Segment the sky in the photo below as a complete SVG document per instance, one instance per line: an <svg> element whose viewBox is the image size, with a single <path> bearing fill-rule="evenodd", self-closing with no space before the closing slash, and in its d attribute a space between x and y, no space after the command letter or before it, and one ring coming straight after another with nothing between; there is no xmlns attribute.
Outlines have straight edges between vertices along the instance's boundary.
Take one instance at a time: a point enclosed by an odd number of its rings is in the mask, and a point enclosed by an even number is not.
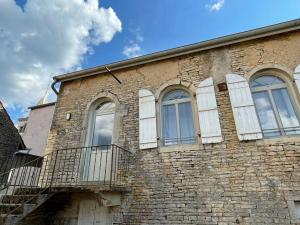
<svg viewBox="0 0 300 225"><path fill-rule="evenodd" d="M38 0L0 0L0 99L4 104L15 124L17 124L17 119L28 114L28 107L36 104L47 93L51 101L55 98L49 87L53 76L73 71L97 66L155 52L198 42L222 36L300 18L300 0L175 0L101 0Z"/></svg>

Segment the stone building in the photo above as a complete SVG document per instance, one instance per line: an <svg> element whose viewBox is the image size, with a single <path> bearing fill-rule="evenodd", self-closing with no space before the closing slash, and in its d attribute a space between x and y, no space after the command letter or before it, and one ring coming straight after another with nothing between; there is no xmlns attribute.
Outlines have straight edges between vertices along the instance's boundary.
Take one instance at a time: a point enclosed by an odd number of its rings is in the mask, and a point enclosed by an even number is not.
<svg viewBox="0 0 300 225"><path fill-rule="evenodd" d="M7 158L12 157L14 153L21 149L25 149L25 146L22 139L19 134L18 131L14 125L3 105L0 100L0 169L5 163L7 159Z"/></svg>
<svg viewBox="0 0 300 225"><path fill-rule="evenodd" d="M55 110L39 185L48 197L37 211L23 220L23 224L73 224L84 225L100 224L153 225L162 224L241 225L300 224L300 139L298 135L300 131L300 19L288 22L177 48L94 68L54 77L54 83L61 83Z"/></svg>

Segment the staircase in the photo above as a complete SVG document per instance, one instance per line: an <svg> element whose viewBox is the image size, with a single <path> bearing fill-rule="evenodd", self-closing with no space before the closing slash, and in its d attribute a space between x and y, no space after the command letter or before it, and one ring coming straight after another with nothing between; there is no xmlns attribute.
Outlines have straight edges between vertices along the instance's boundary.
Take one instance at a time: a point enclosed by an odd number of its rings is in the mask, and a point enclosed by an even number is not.
<svg viewBox="0 0 300 225"><path fill-rule="evenodd" d="M17 225L28 224L32 225L32 222L26 223L27 219L39 224L34 215L41 211L54 201L57 196L61 192L65 197L67 192L79 192L95 190L108 191L121 191L128 190L129 185L128 180L129 163L132 156L131 152L116 145L109 145L107 146L97 146L63 149L57 150L42 157L32 158L27 159L23 157L18 161L15 158L11 161L7 160L8 164L3 171L0 167L0 225ZM54 203L53 208L58 209L60 203L65 203L62 199L59 203ZM80 170L84 168L84 173ZM51 196L56 195L54 199Z"/></svg>
<svg viewBox="0 0 300 225"><path fill-rule="evenodd" d="M0 205L0 213L1 211L0 220L0 225L13 225L17 224L26 216L27 216L38 208L50 198L54 194L48 194L47 189L36 188L20 187L12 191L12 193L3 195L1 196Z"/></svg>

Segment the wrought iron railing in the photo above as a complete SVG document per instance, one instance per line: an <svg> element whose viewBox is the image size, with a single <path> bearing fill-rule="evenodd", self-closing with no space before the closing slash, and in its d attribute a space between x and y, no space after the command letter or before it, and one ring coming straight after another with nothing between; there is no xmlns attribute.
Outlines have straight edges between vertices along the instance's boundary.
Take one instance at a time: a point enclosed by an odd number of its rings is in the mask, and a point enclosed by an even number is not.
<svg viewBox="0 0 300 225"><path fill-rule="evenodd" d="M131 156L131 152L116 145L108 145L104 146L97 146L61 149L55 151L42 157L37 158L28 162L24 162L24 158L18 161L9 162L6 167L10 169L3 173L0 172L0 180L2 184L2 189L7 186L14 187L39 187L43 188L85 186L97 186L101 185L109 187L123 187L128 185L128 179L129 161Z"/></svg>
<svg viewBox="0 0 300 225"><path fill-rule="evenodd" d="M43 157L26 154L20 153L21 154L18 153L6 158L0 166L0 191L6 187L10 184L19 183L25 183L31 181L30 174L35 170L42 167ZM20 177L18 182L14 181L13 182L12 176L16 177Z"/></svg>
<svg viewBox="0 0 300 225"><path fill-rule="evenodd" d="M5 202L9 203L11 199L15 203L15 199L9 197L9 195L17 195L21 196L28 195L24 198L20 198L20 202L12 208L6 204L4 208L0 203L0 215L10 215L16 212L26 204L31 202L43 193L52 193L56 191L55 189L67 188L78 187L82 188L85 187L90 189L91 187L100 188L105 188L105 190L118 190L115 188L126 188L129 186L128 179L129 166L132 154L131 152L116 145L109 145L105 146L98 146L62 149L57 150L43 157L39 157L32 159L27 157L25 162L25 158L21 159L12 158L13 162L8 162L4 167L8 169L6 172L0 171L0 181L2 181L2 190L0 187L0 193L4 198Z"/></svg>

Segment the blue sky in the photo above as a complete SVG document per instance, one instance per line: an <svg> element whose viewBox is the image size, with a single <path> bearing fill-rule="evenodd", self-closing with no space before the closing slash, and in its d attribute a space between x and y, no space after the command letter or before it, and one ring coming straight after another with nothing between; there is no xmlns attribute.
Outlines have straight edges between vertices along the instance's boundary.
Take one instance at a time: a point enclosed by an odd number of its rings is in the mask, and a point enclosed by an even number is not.
<svg viewBox="0 0 300 225"><path fill-rule="evenodd" d="M40 56L38 52L34 60L29 61L26 65L41 65L48 68L40 73L28 67L28 75L30 81L43 80L40 84L35 82L39 91L33 93L28 90L28 99L22 99L22 105L17 101L23 97L18 97L16 91L11 89L1 92L1 83L0 88L1 101L6 101L7 109L15 123L18 117L26 115L26 107L31 105L42 96L49 82L49 76L71 71L80 68L88 68L133 57L197 42L260 27L295 19L300 18L300 0L254 0L248 1L236 0L112 0L102 0L99 6L103 9L113 8L109 12L114 22L105 22L106 29L96 28L86 21L79 25L89 26L88 31L92 33L93 29L97 30L96 35L101 35L101 41L94 37L94 41L88 42L81 40L87 48L83 48L79 51L72 51L76 46L66 50L67 54L61 53L62 58L76 58L72 61L67 61L62 65L55 61L56 56L49 59L45 54ZM42 25L45 17L45 26L34 25L30 27L39 34L48 33L45 27L50 27L53 13L50 2L48 8L43 7L43 20L36 11L30 10L29 3L39 4L37 0L17 0L17 4L23 7L22 13L13 11L19 16L21 22L22 14L27 13L30 20ZM73 22L68 13L66 25L60 20L60 29L68 38L74 30L70 28L70 24L79 19L75 16L84 17L76 11ZM2 25L10 30L9 15L5 15L1 20L1 1L0 3L0 29ZM107 17L105 13L101 18L91 17L91 21L95 21L101 26ZM53 36L45 35L38 40L46 39L44 45L50 44L47 38L52 41ZM34 44L26 46L27 42L22 42L23 48L35 48ZM17 28L11 29L11 33L18 32L18 24L12 24ZM18 86L23 88L27 83L26 77L21 78L25 80L22 85ZM45 57L45 61L33 61L40 57ZM30 76L31 72L45 75ZM26 31L24 35L28 37L33 33ZM13 54L7 63L11 65L13 59ZM51 67L46 66L45 62L52 62ZM17 59L26 62L27 57ZM51 55L51 49L44 50ZM58 12L63 19L63 12ZM109 30L110 36L104 33ZM9 85L9 78L8 74L6 78ZM39 32L41 26L44 31ZM45 12L49 9L49 15ZM51 18L47 21L47 15ZM54 41L53 46L58 44ZM15 70L13 75L18 74ZM11 10L14 6L9 6ZM93 13L98 13L94 9ZM115 12L116 17L112 17ZM109 27L114 27L110 31Z"/></svg>

